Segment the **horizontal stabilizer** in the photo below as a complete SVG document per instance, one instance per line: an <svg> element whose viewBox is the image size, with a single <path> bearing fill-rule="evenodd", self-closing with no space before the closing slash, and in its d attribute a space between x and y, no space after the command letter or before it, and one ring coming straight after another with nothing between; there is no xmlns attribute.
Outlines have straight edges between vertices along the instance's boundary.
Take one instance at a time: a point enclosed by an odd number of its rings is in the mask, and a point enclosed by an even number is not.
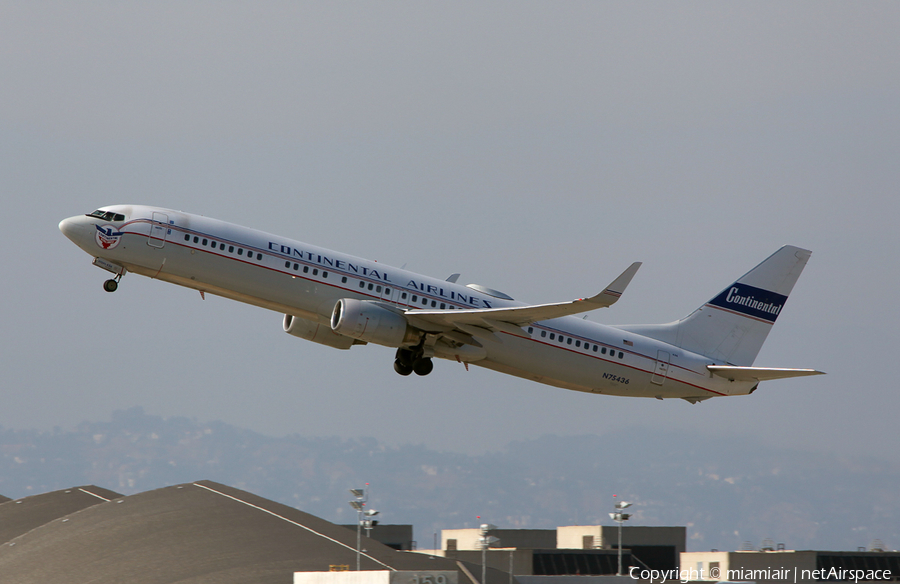
<svg viewBox="0 0 900 584"><path fill-rule="evenodd" d="M812 369L771 368L755 367L710 365L706 368L713 374L723 377L732 381L759 381L824 374L824 372Z"/></svg>

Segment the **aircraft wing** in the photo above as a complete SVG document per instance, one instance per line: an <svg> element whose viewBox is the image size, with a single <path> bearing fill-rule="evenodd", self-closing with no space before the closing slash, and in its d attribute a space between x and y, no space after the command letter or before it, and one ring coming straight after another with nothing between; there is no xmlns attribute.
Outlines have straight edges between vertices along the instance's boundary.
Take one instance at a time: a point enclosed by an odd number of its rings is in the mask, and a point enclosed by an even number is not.
<svg viewBox="0 0 900 584"><path fill-rule="evenodd" d="M812 369L769 368L736 366L724 366L708 365L707 368L713 374L723 377L732 381L760 381L824 374L824 372Z"/></svg>
<svg viewBox="0 0 900 584"><path fill-rule="evenodd" d="M457 329L475 337L499 341L492 333L498 330L519 336L526 335L519 327L536 322L589 311L610 306L618 300L641 265L641 262L635 262L601 292L592 297L557 303L506 308L437 310L428 310L412 309L405 312L414 324L417 321L437 325L439 329Z"/></svg>

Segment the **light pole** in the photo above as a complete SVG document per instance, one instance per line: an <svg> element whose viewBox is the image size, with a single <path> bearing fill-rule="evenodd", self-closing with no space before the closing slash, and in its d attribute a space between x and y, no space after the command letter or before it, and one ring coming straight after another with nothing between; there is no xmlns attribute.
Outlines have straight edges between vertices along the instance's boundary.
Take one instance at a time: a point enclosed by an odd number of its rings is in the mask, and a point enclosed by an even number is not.
<svg viewBox="0 0 900 584"><path fill-rule="evenodd" d="M379 514L379 511L372 509L368 509L363 512L364 517L362 521L363 525L366 530L366 534L367 538L371 538L371 531L373 527L377 524L377 520L371 519L375 516Z"/></svg>
<svg viewBox="0 0 900 584"><path fill-rule="evenodd" d="M364 506L367 501L367 496L366 491L363 487L362 489L350 489L350 493L356 498L349 502L350 506L357 511L358 516L357 527L357 534L356 549L357 553L356 570L360 572L361 540L361 531L363 523Z"/></svg>
<svg viewBox="0 0 900 584"><path fill-rule="evenodd" d="M631 506L632 504L624 501L620 501L615 504L616 512L609 513L609 516L618 523L618 567L617 576L622 576L622 526L624 522L631 518L631 514L621 512L623 510Z"/></svg>
<svg viewBox="0 0 900 584"><path fill-rule="evenodd" d="M500 542L499 538L487 534L498 527L495 525L486 523L480 525L480 536L478 540L478 545L482 551L482 573L481 584L486 584L486 566L487 550L491 545Z"/></svg>

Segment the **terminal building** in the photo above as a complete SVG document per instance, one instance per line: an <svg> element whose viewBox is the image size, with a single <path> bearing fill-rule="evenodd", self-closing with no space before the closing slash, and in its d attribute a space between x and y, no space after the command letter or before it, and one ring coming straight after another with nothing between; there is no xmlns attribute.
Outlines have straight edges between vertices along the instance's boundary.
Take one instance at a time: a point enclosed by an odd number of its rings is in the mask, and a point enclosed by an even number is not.
<svg viewBox="0 0 900 584"><path fill-rule="evenodd" d="M681 572L691 574L691 580L710 581L731 581L756 582L762 584L786 584L796 582L853 581L900 581L900 553L881 550L835 551L800 551L780 549L766 546L760 551L732 551L688 552L680 554Z"/></svg>
<svg viewBox="0 0 900 584"><path fill-rule="evenodd" d="M342 526L240 490L209 481L198 481L127 496L94 486L84 486L13 500L0 497L0 583L24 584L282 584L582 584L617 584L642 573L667 573L666 581L736 581L768 583L847 581L900 581L900 553L875 549L850 552L796 551L766 546L761 551L687 552L685 527L622 527L622 578L616 579L620 549L617 526L564 526L553 529L492 529L490 535L499 539L485 552L487 563L483 579L479 529L452 529L441 532L441 549L408 551L414 548L411 526L376 525L358 551L356 525Z"/></svg>
<svg viewBox="0 0 900 584"><path fill-rule="evenodd" d="M516 576L562 576L615 575L618 570L618 528L614 526L589 525L585 526L564 526L553 529L495 529L490 531L490 535L499 539L487 553L488 566L509 572ZM634 565L656 570L672 570L678 568L680 554L685 551L686 531L685 527L629 527L622 527L622 556L623 568ZM479 544L480 529L451 529L441 531L441 550L421 550L425 553L477 563L482 562Z"/></svg>

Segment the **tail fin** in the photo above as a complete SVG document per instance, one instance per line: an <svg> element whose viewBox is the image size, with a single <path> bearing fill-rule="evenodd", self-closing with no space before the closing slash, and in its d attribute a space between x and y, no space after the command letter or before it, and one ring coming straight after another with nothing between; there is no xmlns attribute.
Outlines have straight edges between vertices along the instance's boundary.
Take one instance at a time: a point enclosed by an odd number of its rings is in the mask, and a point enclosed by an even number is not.
<svg viewBox="0 0 900 584"><path fill-rule="evenodd" d="M621 328L673 344L682 348L732 365L751 366L812 252L793 246L784 246L705 304L680 321L663 325L636 325Z"/></svg>

